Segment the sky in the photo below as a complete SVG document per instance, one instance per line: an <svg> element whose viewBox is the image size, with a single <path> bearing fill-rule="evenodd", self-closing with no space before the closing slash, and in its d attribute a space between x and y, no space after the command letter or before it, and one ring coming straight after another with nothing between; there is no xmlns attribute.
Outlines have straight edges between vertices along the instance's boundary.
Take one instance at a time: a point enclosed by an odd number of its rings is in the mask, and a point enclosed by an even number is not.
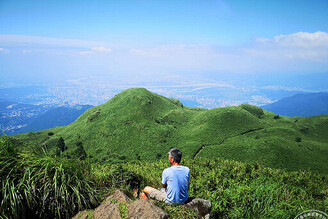
<svg viewBox="0 0 328 219"><path fill-rule="evenodd" d="M307 1L303 0L277 0L273 1L239 0L224 1L220 0L151 0L126 1L96 0L91 1L47 0L0 0L0 73L1 81L46 82L71 80L90 76L102 78L106 77L116 81L132 81L155 80L161 78L178 78L182 81L192 77L201 78L218 78L222 75L233 74L254 74L267 76L281 74L328 74L328 0Z"/></svg>

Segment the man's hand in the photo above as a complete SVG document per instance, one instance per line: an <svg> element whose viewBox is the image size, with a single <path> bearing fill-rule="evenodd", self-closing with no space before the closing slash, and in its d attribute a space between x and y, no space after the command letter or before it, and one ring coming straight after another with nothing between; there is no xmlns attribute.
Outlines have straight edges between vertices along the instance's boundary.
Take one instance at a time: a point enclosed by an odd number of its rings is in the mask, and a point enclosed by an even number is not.
<svg viewBox="0 0 328 219"><path fill-rule="evenodd" d="M167 188L167 184L164 185L163 183L162 186L163 188Z"/></svg>

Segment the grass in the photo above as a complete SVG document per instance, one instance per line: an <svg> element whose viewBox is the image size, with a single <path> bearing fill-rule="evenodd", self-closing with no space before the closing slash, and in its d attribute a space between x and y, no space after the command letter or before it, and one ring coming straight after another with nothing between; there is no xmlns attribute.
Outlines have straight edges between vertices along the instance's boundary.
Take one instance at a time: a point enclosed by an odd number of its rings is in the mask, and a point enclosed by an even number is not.
<svg viewBox="0 0 328 219"><path fill-rule="evenodd" d="M184 153L184 157L191 158L197 157L208 158L219 158L250 162L260 162L266 166L274 168L283 168L291 171L296 170L308 169L328 174L328 166L325 161L328 156L328 115L305 118L299 117L292 118L276 115L257 107L246 104L236 107L217 108L209 110L197 108L184 107L179 101L167 98L150 92L142 88L135 88L126 90L117 95L106 103L88 110L73 123L67 126L34 133L23 134L12 137L16 145L35 150L46 148L49 153L56 154L56 145L59 138L63 137L68 148L62 155L70 157L77 156L77 143L81 141L89 159L93 162L104 163L113 163L147 159L153 161L166 158L168 150L173 147L179 147Z"/></svg>
<svg viewBox="0 0 328 219"><path fill-rule="evenodd" d="M119 188L131 196L133 188L142 188L148 185L160 188L162 170L170 166L166 160L161 160L157 162L132 162L112 164L99 164L72 158L53 156L43 153L17 150L7 137L1 137L0 142L0 180L1 186L0 201L0 216L4 218L69 218L79 211L96 207L106 195L113 192L114 188ZM244 163L220 159L184 158L182 164L188 166L191 171L191 182L189 196L209 199L212 203L211 216L218 218L292 218L304 210L315 209L325 212L328 210L328 175L304 171L290 172L264 167L259 163ZM195 213L180 206L168 206L157 202L156 204L170 214L171 218L194 218ZM127 209L124 204L119 206L122 217L127 217Z"/></svg>
<svg viewBox="0 0 328 219"><path fill-rule="evenodd" d="M193 160L185 159L183 163L191 169L191 183L189 195L192 197L198 197L210 200L212 204L211 216L215 218L293 218L303 211L311 209L317 209L327 213L328 207L328 176L305 171L290 172L263 167L258 163L243 163L218 159L209 160L199 159ZM142 177L141 186L150 185L154 187L160 188L161 173L164 168L168 167L167 161L146 163L145 162L124 164L123 167L133 171ZM178 218L186 214L180 207L172 207L169 212L173 213L176 212ZM168 208L162 206L166 211Z"/></svg>
<svg viewBox="0 0 328 219"><path fill-rule="evenodd" d="M93 182L87 179L89 168L81 162L69 160L64 158L47 156L46 154L36 154L32 152L24 151L20 151L11 144L7 137L0 138L0 179L1 189L0 198L1 202L0 209L0 216L6 218L65 218L84 208L90 208L96 206L99 202L99 197L93 187Z"/></svg>
<svg viewBox="0 0 328 219"><path fill-rule="evenodd" d="M122 202L123 203L119 203L119 208L121 216L122 219L127 219L128 217L128 209L126 203Z"/></svg>

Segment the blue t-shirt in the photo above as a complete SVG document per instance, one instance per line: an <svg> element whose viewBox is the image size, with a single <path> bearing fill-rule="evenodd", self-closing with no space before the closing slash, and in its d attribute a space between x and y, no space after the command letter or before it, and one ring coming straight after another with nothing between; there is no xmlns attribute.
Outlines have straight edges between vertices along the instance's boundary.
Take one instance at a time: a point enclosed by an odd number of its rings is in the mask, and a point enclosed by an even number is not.
<svg viewBox="0 0 328 219"><path fill-rule="evenodd" d="M165 169L162 174L162 184L166 185L167 183L166 194L166 203L174 203L178 204L183 203L188 200L188 191L190 175L190 171L188 167L182 166L172 166L170 167Z"/></svg>

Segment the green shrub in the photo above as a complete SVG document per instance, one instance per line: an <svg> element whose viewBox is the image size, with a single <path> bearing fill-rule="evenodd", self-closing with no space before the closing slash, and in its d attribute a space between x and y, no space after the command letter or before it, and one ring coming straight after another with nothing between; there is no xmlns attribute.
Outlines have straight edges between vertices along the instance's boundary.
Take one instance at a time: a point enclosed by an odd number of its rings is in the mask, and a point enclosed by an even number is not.
<svg viewBox="0 0 328 219"><path fill-rule="evenodd" d="M297 142L301 142L302 141L301 137L296 137L295 141Z"/></svg>
<svg viewBox="0 0 328 219"><path fill-rule="evenodd" d="M278 115L276 115L272 118L276 119L280 119L280 116Z"/></svg>

